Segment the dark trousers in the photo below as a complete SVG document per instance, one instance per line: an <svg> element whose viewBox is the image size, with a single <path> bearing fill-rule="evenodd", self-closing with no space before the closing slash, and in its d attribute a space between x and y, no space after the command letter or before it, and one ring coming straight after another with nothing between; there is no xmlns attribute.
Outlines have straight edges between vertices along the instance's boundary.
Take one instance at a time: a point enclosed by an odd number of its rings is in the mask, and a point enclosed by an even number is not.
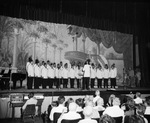
<svg viewBox="0 0 150 123"><path fill-rule="evenodd" d="M53 87L54 79L53 78L49 78L48 80L48 84L49 88L52 88Z"/></svg>
<svg viewBox="0 0 150 123"><path fill-rule="evenodd" d="M60 88L60 79L59 78L55 78L55 80L56 88Z"/></svg>
<svg viewBox="0 0 150 123"><path fill-rule="evenodd" d="M42 88L45 89L46 88L48 79L44 78L42 80Z"/></svg>
<svg viewBox="0 0 150 123"><path fill-rule="evenodd" d="M34 89L39 89L40 78L39 77L35 77L34 80Z"/></svg>
<svg viewBox="0 0 150 123"><path fill-rule="evenodd" d="M28 76L27 83L27 87L28 89L32 89L34 78L35 77Z"/></svg>
<svg viewBox="0 0 150 123"><path fill-rule="evenodd" d="M104 88L108 88L108 79L104 78Z"/></svg>
<svg viewBox="0 0 150 123"><path fill-rule="evenodd" d="M74 81L75 79L74 78L70 78L70 84L71 88L74 88Z"/></svg>
<svg viewBox="0 0 150 123"><path fill-rule="evenodd" d="M111 78L111 82L110 80L111 83L111 87L114 87L115 89L116 83L116 78Z"/></svg>
<svg viewBox="0 0 150 123"><path fill-rule="evenodd" d="M91 78L91 88L94 88L95 80L95 78Z"/></svg>
<svg viewBox="0 0 150 123"><path fill-rule="evenodd" d="M68 83L68 79L64 78L63 81L63 88L67 88Z"/></svg>
<svg viewBox="0 0 150 123"><path fill-rule="evenodd" d="M97 84L98 88L101 88L102 86L102 79L97 79Z"/></svg>
<svg viewBox="0 0 150 123"><path fill-rule="evenodd" d="M83 81L82 89L89 89L89 85L90 77L85 77L84 76Z"/></svg>
<svg viewBox="0 0 150 123"><path fill-rule="evenodd" d="M80 79L76 79L77 83L77 88L78 88L82 87L80 85Z"/></svg>

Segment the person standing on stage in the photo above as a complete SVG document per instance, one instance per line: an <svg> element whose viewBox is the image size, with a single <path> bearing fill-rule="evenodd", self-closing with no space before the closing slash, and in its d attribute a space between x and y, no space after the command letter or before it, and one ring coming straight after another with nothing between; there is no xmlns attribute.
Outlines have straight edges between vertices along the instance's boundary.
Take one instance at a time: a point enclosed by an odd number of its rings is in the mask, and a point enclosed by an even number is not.
<svg viewBox="0 0 150 123"><path fill-rule="evenodd" d="M70 83L70 88L74 88L75 75L75 70L74 66L75 68L74 64L71 64L71 67L69 71Z"/></svg>
<svg viewBox="0 0 150 123"><path fill-rule="evenodd" d="M63 84L63 88L67 88L68 82L68 72L69 74L68 69L68 64L66 63L65 62L64 67L62 71Z"/></svg>
<svg viewBox="0 0 150 123"><path fill-rule="evenodd" d="M96 75L96 71L94 63L92 63L91 66L92 66L91 69L91 77L90 75L91 79L91 88L94 88Z"/></svg>
<svg viewBox="0 0 150 123"><path fill-rule="evenodd" d="M46 62L42 61L40 63L40 77L41 75L40 80L39 86L42 86L43 79L42 74L42 70L44 67L44 63Z"/></svg>
<svg viewBox="0 0 150 123"><path fill-rule="evenodd" d="M89 85L91 73L91 69L90 60L89 58L88 61L87 59L83 68L84 75L83 78L83 82L82 89L84 90L85 89L89 90Z"/></svg>
<svg viewBox="0 0 150 123"><path fill-rule="evenodd" d="M60 86L60 78L59 74L60 64L59 65L58 63L56 68L54 68L54 75L55 73L54 77L55 75L56 88L58 88L59 90Z"/></svg>
<svg viewBox="0 0 150 123"><path fill-rule="evenodd" d="M34 64L32 59L29 59L29 62L28 62L26 67L28 76L27 81L27 89L32 89L34 78Z"/></svg>
<svg viewBox="0 0 150 123"><path fill-rule="evenodd" d="M49 68L48 69L48 76L49 80L48 78L48 84L49 88L52 88L54 83L54 73L53 64L51 63Z"/></svg>
<svg viewBox="0 0 150 123"><path fill-rule="evenodd" d="M105 64L104 71L104 88L108 88L108 82L110 74L110 72L107 64Z"/></svg>
<svg viewBox="0 0 150 123"><path fill-rule="evenodd" d="M116 69L115 64L113 64L111 65L110 74L110 79L111 85L110 83L111 87L111 88L115 88L116 87L116 83L117 71L117 67Z"/></svg>
<svg viewBox="0 0 150 123"><path fill-rule="evenodd" d="M44 90L47 86L47 82L48 84L47 80L48 82L48 72L47 65L48 64L44 63L44 67L42 69L42 87Z"/></svg>
<svg viewBox="0 0 150 123"><path fill-rule="evenodd" d="M34 89L39 89L40 78L41 76L40 71L39 60L37 59L35 60L34 71L35 78L34 81Z"/></svg>
<svg viewBox="0 0 150 123"><path fill-rule="evenodd" d="M102 82L103 78L104 74L103 76L104 72L101 65L99 63L96 71L97 85L98 88L102 88Z"/></svg>

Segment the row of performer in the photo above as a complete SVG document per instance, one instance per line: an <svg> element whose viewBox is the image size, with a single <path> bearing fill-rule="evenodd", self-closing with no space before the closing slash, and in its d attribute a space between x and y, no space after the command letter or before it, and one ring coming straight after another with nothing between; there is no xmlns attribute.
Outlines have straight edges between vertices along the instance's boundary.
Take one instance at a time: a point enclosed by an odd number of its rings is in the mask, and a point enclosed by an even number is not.
<svg viewBox="0 0 150 123"><path fill-rule="evenodd" d="M117 69L115 66L115 64L112 64L110 68L109 68L107 64L104 66L104 69L99 63L97 66L93 63L91 63L89 59L85 61L84 65L81 65L81 63L75 64L71 64L65 63L64 66L62 62L56 65L55 63L50 63L50 61L40 63L38 59L35 60L35 64L32 59L29 59L29 60L26 65L27 75L27 87L28 89L32 89L33 84L34 86L35 87L33 88L38 89L41 84L42 86L42 88L46 88L48 85L50 89L54 85L56 85L57 88L60 88L61 83L63 86L63 88L67 88L68 82L69 79L71 89L72 88L74 88L75 79L77 82L77 88L88 89L89 89L89 85L91 85L91 88L94 88L95 82L96 79L98 88L101 88L102 86L102 80L104 83L104 87L107 88L108 86L108 82L110 79L110 84L112 88L115 88L116 85ZM80 85L82 85L83 86L81 88Z"/></svg>

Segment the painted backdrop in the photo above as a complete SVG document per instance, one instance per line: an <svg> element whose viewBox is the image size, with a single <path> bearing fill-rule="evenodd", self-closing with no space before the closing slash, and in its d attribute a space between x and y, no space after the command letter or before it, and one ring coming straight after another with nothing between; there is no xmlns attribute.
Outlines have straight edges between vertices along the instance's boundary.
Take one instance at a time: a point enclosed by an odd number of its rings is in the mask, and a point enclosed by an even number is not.
<svg viewBox="0 0 150 123"><path fill-rule="evenodd" d="M7 67L9 63L13 63L13 67L16 67L22 71L25 71L25 66L29 56L30 56L34 59L38 58L41 62L43 60L45 61L50 60L50 62L54 62L59 63L57 62L63 61L64 63L68 62L77 61L84 62L89 57L95 64L100 63L103 67L106 63L110 65L113 63L115 63L118 70L118 75L119 81L122 81L123 67L128 68L133 66L133 36L131 35L118 32L114 31L109 31L80 27L73 25L62 24L50 23L39 21L20 19L3 16L0 16L0 66Z"/></svg>

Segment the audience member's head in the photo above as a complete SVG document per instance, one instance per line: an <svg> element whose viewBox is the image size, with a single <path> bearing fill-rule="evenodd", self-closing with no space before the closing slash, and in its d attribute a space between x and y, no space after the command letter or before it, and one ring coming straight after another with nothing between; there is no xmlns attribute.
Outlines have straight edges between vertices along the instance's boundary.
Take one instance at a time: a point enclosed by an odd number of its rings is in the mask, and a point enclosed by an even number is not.
<svg viewBox="0 0 150 123"><path fill-rule="evenodd" d="M124 123L145 123L144 118L142 116L138 115L133 115L129 116L125 116L124 121Z"/></svg>
<svg viewBox="0 0 150 123"><path fill-rule="evenodd" d="M58 105L58 101L52 101L51 106L53 107L57 107Z"/></svg>
<svg viewBox="0 0 150 123"><path fill-rule="evenodd" d="M112 104L114 105L112 106L116 105L120 105L120 100L117 96L115 99L114 97Z"/></svg>
<svg viewBox="0 0 150 123"><path fill-rule="evenodd" d="M76 111L77 107L77 104L75 102L71 102L69 105L69 111Z"/></svg>
<svg viewBox="0 0 150 123"><path fill-rule="evenodd" d="M58 102L59 104L63 104L65 101L65 97L63 96L59 96L58 98Z"/></svg>
<svg viewBox="0 0 150 123"><path fill-rule="evenodd" d="M96 96L100 96L100 91L98 90L96 90L95 93Z"/></svg>
<svg viewBox="0 0 150 123"><path fill-rule="evenodd" d="M136 92L136 96L135 94L136 97L141 97L141 93L140 92Z"/></svg>
<svg viewBox="0 0 150 123"><path fill-rule="evenodd" d="M34 97L34 93L32 92L30 92L28 96L29 99Z"/></svg>
<svg viewBox="0 0 150 123"><path fill-rule="evenodd" d="M90 118L92 115L93 111L93 107L89 106L87 106L83 109L83 113L85 117L86 118Z"/></svg>
<svg viewBox="0 0 150 123"><path fill-rule="evenodd" d="M100 121L99 123L115 123L115 120L110 116L106 114L101 116Z"/></svg>
<svg viewBox="0 0 150 123"><path fill-rule="evenodd" d="M89 106L93 107L94 105L93 101L91 100L87 100L85 104L85 106Z"/></svg>
<svg viewBox="0 0 150 123"><path fill-rule="evenodd" d="M79 99L76 99L75 103L76 101L76 103L79 107L83 107L84 103L83 99L81 98L77 98Z"/></svg>

